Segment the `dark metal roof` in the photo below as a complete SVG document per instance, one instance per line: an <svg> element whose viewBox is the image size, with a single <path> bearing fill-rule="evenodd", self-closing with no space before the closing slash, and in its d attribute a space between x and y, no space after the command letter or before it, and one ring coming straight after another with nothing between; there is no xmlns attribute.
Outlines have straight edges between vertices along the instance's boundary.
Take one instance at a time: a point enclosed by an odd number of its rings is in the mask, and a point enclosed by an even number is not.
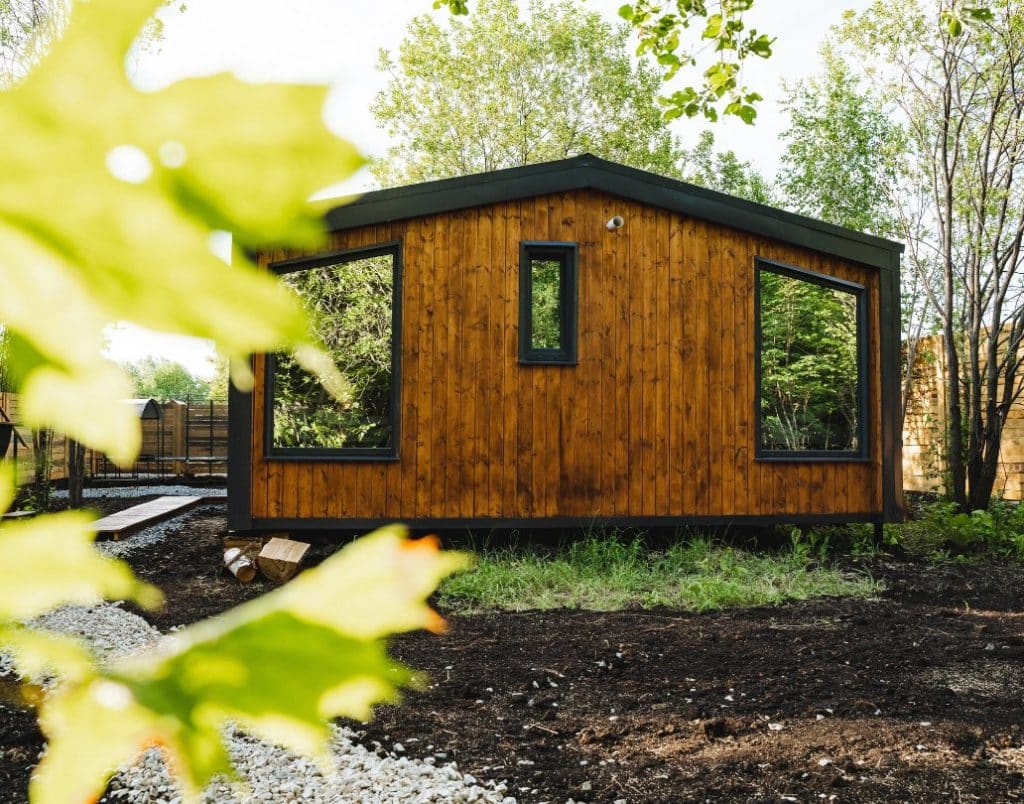
<svg viewBox="0 0 1024 804"><path fill-rule="evenodd" d="M904 248L902 244L647 172L585 154L568 159L412 185L366 193L352 202L332 209L325 215L331 231L453 211L552 193L591 188L700 219L891 271Z"/></svg>
<svg viewBox="0 0 1024 804"><path fill-rule="evenodd" d="M123 399L124 403L134 407L139 419L158 419L162 418L162 412L157 401L152 398Z"/></svg>

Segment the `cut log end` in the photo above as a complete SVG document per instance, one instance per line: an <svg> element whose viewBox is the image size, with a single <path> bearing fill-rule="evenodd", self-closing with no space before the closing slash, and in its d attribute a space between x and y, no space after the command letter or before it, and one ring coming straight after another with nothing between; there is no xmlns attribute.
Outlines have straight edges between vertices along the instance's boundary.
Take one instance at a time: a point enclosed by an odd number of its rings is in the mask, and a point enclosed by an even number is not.
<svg viewBox="0 0 1024 804"><path fill-rule="evenodd" d="M256 568L250 558L242 548L234 547L227 550L224 554L224 565L241 583L246 584L250 582L255 578L256 572Z"/></svg>
<svg viewBox="0 0 1024 804"><path fill-rule="evenodd" d="M279 582L287 581L296 575L309 548L309 544L288 539L275 537L269 540L258 556L257 561L260 570L268 579Z"/></svg>

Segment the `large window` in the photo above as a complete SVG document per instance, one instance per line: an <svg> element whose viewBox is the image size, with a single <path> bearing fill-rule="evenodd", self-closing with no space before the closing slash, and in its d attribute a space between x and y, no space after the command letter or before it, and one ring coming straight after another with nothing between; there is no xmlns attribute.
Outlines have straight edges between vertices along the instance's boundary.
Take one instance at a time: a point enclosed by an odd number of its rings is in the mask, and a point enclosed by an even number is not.
<svg viewBox="0 0 1024 804"><path fill-rule="evenodd" d="M756 263L757 386L759 390L757 416L758 457L764 459L822 458L827 459L859 459L867 456L866 429L866 307L864 286L759 258Z"/></svg>
<svg viewBox="0 0 1024 804"><path fill-rule="evenodd" d="M545 364L574 364L577 359L577 245L573 243L523 242L521 249L520 276L520 361L524 363Z"/></svg>
<svg viewBox="0 0 1024 804"><path fill-rule="evenodd" d="M393 244L336 253L312 259L271 265L285 285L297 295L310 316L315 332L349 384L343 402L332 398L315 377L303 370L291 355L271 355L267 364L267 453L274 457L381 459L397 458L400 303L400 246Z"/></svg>

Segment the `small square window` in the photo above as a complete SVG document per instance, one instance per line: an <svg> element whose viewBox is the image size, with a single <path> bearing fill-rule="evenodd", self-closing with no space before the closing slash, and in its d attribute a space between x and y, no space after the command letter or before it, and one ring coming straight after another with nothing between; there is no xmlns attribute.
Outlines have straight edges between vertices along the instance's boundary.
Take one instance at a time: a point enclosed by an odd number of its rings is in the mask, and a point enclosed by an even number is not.
<svg viewBox="0 0 1024 804"><path fill-rule="evenodd" d="M524 242L521 248L520 281L520 362L532 364L575 364L577 360L577 245L573 243Z"/></svg>

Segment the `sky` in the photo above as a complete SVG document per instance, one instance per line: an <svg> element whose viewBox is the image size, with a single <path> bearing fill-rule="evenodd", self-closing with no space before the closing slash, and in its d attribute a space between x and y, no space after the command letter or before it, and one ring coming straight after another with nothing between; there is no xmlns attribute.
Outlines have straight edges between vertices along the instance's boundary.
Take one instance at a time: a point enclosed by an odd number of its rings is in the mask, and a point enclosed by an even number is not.
<svg viewBox="0 0 1024 804"><path fill-rule="evenodd" d="M231 71L246 80L321 83L331 86L323 115L330 130L352 141L367 155L383 154L389 141L376 126L368 108L387 80L376 69L378 50L399 48L408 21L418 14L434 14L443 19L449 12L432 10L432 0L388 0L376 5L353 0L188 0L182 12L179 3L164 12L164 38L157 52L141 54L132 64L133 80L142 89L157 89L187 77ZM822 66L818 51L829 27L840 21L843 10L867 8L869 0L758 0L745 19L748 26L777 37L771 59L751 59L745 68L744 83L764 96L754 127L730 117L713 126L717 148L731 149L769 176L776 174L782 149L780 138L787 120L780 106L782 79L791 82L817 71ZM213 346L210 342L158 334L130 325L118 325L109 332L108 356L127 363L148 355L163 356L184 363L194 374L211 375ZM687 146L694 143L706 124L700 120L678 120L673 128ZM616 10L625 0L579 0L581 7L595 9L612 22L619 22ZM372 180L364 170L343 187L331 188L331 194L368 189Z"/></svg>

